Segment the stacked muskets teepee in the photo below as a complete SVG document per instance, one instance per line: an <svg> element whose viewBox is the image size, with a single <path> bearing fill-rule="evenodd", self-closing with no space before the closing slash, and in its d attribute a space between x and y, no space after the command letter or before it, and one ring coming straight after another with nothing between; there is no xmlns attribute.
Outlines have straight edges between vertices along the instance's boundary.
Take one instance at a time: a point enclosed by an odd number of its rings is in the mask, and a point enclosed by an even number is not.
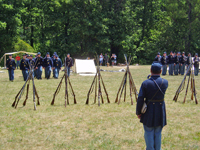
<svg viewBox="0 0 200 150"><path fill-rule="evenodd" d="M198 104L197 98L196 95L197 94L195 86L194 71L193 69L192 71L192 62L187 68L186 72L184 76L184 78L181 83L177 90L173 99L176 103L178 98L178 97L181 91L183 91L185 86L186 77L188 76L187 87L186 85L186 90L184 98L183 103L185 103L187 94L188 93L188 89L190 85L191 85L190 89L192 93L191 95L191 99L192 101L195 97L195 103Z"/></svg>
<svg viewBox="0 0 200 150"><path fill-rule="evenodd" d="M107 91L105 85L103 81L103 79L100 72L99 61L99 57L98 55L96 60L97 66L97 72L94 78L90 88L88 92L87 97L86 104L89 104L89 98L90 94L94 91L92 90L95 90L94 105L96 102L97 92L98 94L98 106L100 106L100 98L103 104L104 102L101 89L101 83L102 83L105 93L107 97L107 102L110 103L110 102Z"/></svg>
<svg viewBox="0 0 200 150"><path fill-rule="evenodd" d="M34 110L36 110L36 108L35 95L37 98L37 105L40 105L39 98L35 85L34 80L34 71L35 65L34 67L34 62L31 60L29 63L29 68L30 68L28 76L24 84L21 89L18 93L15 98L15 100L12 105L12 107L18 108L17 107L17 106L20 100L23 95L27 85L26 96L24 103L23 101L23 106L27 105L26 104L27 98L28 100L29 85L31 80L32 80L33 88L33 96Z"/></svg>
<svg viewBox="0 0 200 150"><path fill-rule="evenodd" d="M126 89L127 83L129 83L129 87L131 100L131 105L133 105L133 101L132 96L133 92L135 95L136 102L137 100L138 93L134 82L130 71L129 68L129 66L131 62L131 58L130 56L128 61L127 58L127 57L124 53L125 60L127 65L127 68L122 81L119 88L115 102L116 103L118 103L119 104L124 90L124 103L126 99ZM128 79L129 76L129 81Z"/></svg>
<svg viewBox="0 0 200 150"><path fill-rule="evenodd" d="M69 78L67 74L66 59L65 57L65 70L64 68L65 72L62 78L61 79L61 80L53 96L53 98L51 104L52 105L54 105L55 99L55 97L59 92L60 91L63 79L65 79L65 108L68 103L69 106L69 102L68 87L68 83L69 85L70 90L71 88L71 93L74 98L74 104L78 103L76 101L76 100L74 91L71 83ZM69 61L68 65L68 67L70 63Z"/></svg>

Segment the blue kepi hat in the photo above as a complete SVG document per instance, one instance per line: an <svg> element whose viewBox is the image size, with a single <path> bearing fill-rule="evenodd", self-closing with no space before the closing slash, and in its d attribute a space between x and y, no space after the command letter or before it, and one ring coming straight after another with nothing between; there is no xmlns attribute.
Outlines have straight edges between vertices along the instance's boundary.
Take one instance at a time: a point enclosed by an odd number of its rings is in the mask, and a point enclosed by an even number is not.
<svg viewBox="0 0 200 150"><path fill-rule="evenodd" d="M162 66L161 64L157 62L153 62L151 66L151 70L154 71L160 71Z"/></svg>

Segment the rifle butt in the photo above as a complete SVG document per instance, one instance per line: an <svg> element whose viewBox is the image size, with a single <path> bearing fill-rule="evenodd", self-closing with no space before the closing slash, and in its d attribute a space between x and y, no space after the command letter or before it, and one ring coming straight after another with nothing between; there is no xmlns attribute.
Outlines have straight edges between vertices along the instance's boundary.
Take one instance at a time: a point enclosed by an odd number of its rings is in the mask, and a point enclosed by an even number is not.
<svg viewBox="0 0 200 150"><path fill-rule="evenodd" d="M110 102L108 95L107 94L107 100L109 104Z"/></svg>
<svg viewBox="0 0 200 150"><path fill-rule="evenodd" d="M198 102L196 96L195 97L195 103L198 104Z"/></svg>
<svg viewBox="0 0 200 150"><path fill-rule="evenodd" d="M14 103L13 101L12 107L15 107L15 105L17 97L16 96Z"/></svg>
<svg viewBox="0 0 200 150"><path fill-rule="evenodd" d="M74 104L77 104L77 100L76 102L75 94L74 96Z"/></svg>
<svg viewBox="0 0 200 150"><path fill-rule="evenodd" d="M116 104L118 101L118 94L115 101Z"/></svg>
<svg viewBox="0 0 200 150"><path fill-rule="evenodd" d="M23 107L24 106L26 105L27 97L23 103Z"/></svg>
<svg viewBox="0 0 200 150"><path fill-rule="evenodd" d="M87 96L86 105L90 104L89 103L89 96Z"/></svg>
<svg viewBox="0 0 200 150"><path fill-rule="evenodd" d="M40 105L39 97L38 96L37 105Z"/></svg>
<svg viewBox="0 0 200 150"><path fill-rule="evenodd" d="M51 103L51 105L54 105L55 98L55 94Z"/></svg>
<svg viewBox="0 0 200 150"><path fill-rule="evenodd" d="M192 91L191 100L193 100L193 97L194 93Z"/></svg>
<svg viewBox="0 0 200 150"><path fill-rule="evenodd" d="M186 100L186 95L183 102L184 104Z"/></svg>

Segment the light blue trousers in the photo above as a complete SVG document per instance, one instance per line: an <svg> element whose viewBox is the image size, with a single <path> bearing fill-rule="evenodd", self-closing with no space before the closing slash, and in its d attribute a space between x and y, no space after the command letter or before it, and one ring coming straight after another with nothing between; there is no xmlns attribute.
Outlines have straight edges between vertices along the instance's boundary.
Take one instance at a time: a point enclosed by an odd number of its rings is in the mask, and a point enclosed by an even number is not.
<svg viewBox="0 0 200 150"><path fill-rule="evenodd" d="M54 71L54 78L58 78L59 74L60 68L55 68Z"/></svg>
<svg viewBox="0 0 200 150"><path fill-rule="evenodd" d="M161 150L161 136L162 128L161 126L155 127L148 127L144 125L143 124L144 130L144 136L146 144L146 150Z"/></svg>
<svg viewBox="0 0 200 150"><path fill-rule="evenodd" d="M42 79L42 66L39 66L37 70L36 71L36 75L37 79Z"/></svg>
<svg viewBox="0 0 200 150"><path fill-rule="evenodd" d="M45 78L49 79L51 74L51 66L47 66L49 67L45 67Z"/></svg>
<svg viewBox="0 0 200 150"><path fill-rule="evenodd" d="M175 65L174 74L177 75L178 75L179 71L179 64L177 64Z"/></svg>
<svg viewBox="0 0 200 150"><path fill-rule="evenodd" d="M9 79L11 81L15 80L14 79L14 70L12 69L8 69Z"/></svg>
<svg viewBox="0 0 200 150"><path fill-rule="evenodd" d="M28 70L22 70L22 73L23 75L24 80L25 82L28 76Z"/></svg>
<svg viewBox="0 0 200 150"><path fill-rule="evenodd" d="M167 69L167 65L163 65L162 68L162 75L166 75Z"/></svg>
<svg viewBox="0 0 200 150"><path fill-rule="evenodd" d="M174 64L169 64L169 75L173 75L174 69Z"/></svg>

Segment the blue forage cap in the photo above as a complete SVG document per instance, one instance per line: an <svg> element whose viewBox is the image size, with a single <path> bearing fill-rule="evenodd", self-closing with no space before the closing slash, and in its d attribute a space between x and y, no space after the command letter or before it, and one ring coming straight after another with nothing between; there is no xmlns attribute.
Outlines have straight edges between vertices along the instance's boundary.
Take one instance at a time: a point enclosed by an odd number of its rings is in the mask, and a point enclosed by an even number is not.
<svg viewBox="0 0 200 150"><path fill-rule="evenodd" d="M41 55L40 51L39 53L38 51L37 55Z"/></svg>
<svg viewBox="0 0 200 150"><path fill-rule="evenodd" d="M30 57L33 57L33 55L30 55Z"/></svg>
<svg viewBox="0 0 200 150"><path fill-rule="evenodd" d="M162 66L159 62L153 62L151 66L151 70L154 71L160 71Z"/></svg>
<svg viewBox="0 0 200 150"><path fill-rule="evenodd" d="M197 56L198 56L198 53L194 54Z"/></svg>
<svg viewBox="0 0 200 150"><path fill-rule="evenodd" d="M160 52L158 52L157 55L160 55Z"/></svg>
<svg viewBox="0 0 200 150"><path fill-rule="evenodd" d="M9 56L12 56L12 54L9 54Z"/></svg>
<svg viewBox="0 0 200 150"><path fill-rule="evenodd" d="M57 55L57 52L54 52L54 55Z"/></svg>
<svg viewBox="0 0 200 150"><path fill-rule="evenodd" d="M173 51L169 52L172 53L173 53Z"/></svg>
<svg viewBox="0 0 200 150"><path fill-rule="evenodd" d="M166 54L166 52L163 53Z"/></svg>
<svg viewBox="0 0 200 150"><path fill-rule="evenodd" d="M180 52L177 53L180 54Z"/></svg>
<svg viewBox="0 0 200 150"><path fill-rule="evenodd" d="M46 55L49 55L51 53L47 52Z"/></svg>
<svg viewBox="0 0 200 150"><path fill-rule="evenodd" d="M56 58L58 58L58 55L55 55Z"/></svg>

